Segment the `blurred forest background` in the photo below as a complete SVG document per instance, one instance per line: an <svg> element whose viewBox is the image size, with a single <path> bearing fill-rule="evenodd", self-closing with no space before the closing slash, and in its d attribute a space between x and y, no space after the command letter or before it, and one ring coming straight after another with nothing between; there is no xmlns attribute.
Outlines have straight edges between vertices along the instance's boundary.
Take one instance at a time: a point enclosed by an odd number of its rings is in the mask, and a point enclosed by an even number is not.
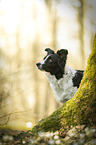
<svg viewBox="0 0 96 145"><path fill-rule="evenodd" d="M44 72L39 71L36 67L36 62L41 61L45 54L44 50L47 46L55 50L62 49L68 49L69 52L67 64L72 67L76 69L85 69L86 65L87 59L91 51L91 46L96 29L96 0L0 0L0 127L10 127L16 129L29 128L43 118L46 117L59 107L61 106L55 99L52 91L47 80Z"/></svg>

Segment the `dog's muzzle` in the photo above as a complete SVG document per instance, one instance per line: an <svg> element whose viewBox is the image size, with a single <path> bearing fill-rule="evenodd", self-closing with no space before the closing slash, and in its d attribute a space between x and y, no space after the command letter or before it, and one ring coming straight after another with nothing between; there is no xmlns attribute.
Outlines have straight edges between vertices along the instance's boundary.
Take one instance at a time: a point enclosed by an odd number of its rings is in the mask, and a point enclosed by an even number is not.
<svg viewBox="0 0 96 145"><path fill-rule="evenodd" d="M43 67L44 63L40 62L36 63L36 64L39 70L43 70Z"/></svg>

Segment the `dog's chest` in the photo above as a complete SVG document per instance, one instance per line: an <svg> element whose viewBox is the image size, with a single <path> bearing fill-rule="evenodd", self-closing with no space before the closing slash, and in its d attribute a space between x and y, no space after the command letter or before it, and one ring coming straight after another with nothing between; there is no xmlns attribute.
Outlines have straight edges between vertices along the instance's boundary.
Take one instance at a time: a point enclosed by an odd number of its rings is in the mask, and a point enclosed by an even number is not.
<svg viewBox="0 0 96 145"><path fill-rule="evenodd" d="M56 76L52 76L50 73L46 73L47 77L51 87L52 87L56 100L63 103L72 98L76 92L77 91L77 87L73 87L73 84L72 79L75 73L75 70L72 69L68 67L66 67L66 74L63 76L64 77L58 80L54 77Z"/></svg>

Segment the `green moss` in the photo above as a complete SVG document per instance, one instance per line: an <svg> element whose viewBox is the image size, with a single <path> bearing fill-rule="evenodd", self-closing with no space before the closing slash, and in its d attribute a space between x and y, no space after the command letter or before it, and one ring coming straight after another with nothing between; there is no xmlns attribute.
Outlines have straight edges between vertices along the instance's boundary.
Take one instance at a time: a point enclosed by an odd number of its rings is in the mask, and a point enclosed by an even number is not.
<svg viewBox="0 0 96 145"><path fill-rule="evenodd" d="M92 126L96 125L96 36L95 34L93 45L93 49L91 55L89 56L88 63L86 70L85 69L83 80L82 78L81 84L78 90L72 99L68 101L64 104L63 104L61 108L60 108L54 112L48 117L39 122L36 126L33 127L32 132L37 132L41 130L48 131L54 131L58 130L62 127L64 127L71 126L71 125L75 126L79 124L84 124L90 126L90 125Z"/></svg>

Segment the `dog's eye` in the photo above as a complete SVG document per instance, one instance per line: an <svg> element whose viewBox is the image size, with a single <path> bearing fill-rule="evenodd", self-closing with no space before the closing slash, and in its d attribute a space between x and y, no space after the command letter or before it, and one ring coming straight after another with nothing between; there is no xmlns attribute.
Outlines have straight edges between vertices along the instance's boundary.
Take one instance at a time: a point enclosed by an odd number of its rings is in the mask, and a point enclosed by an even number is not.
<svg viewBox="0 0 96 145"><path fill-rule="evenodd" d="M52 59L49 59L49 62L52 62Z"/></svg>

